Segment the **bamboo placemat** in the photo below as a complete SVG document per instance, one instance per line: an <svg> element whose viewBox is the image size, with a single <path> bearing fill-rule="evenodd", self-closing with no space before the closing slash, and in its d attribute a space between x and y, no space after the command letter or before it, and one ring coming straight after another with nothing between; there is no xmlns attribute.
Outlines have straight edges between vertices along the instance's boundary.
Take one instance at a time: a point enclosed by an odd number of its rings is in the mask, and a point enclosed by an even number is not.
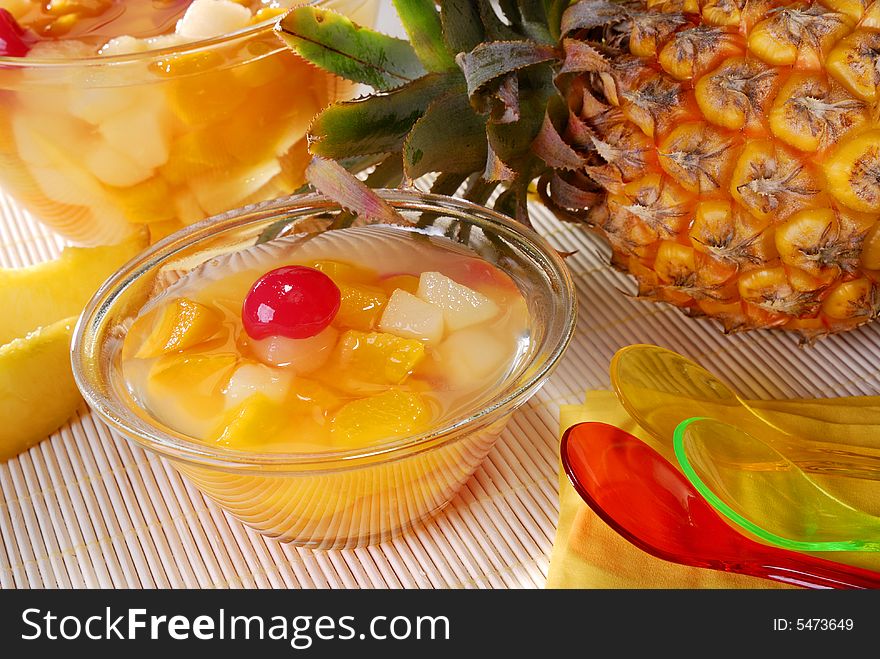
<svg viewBox="0 0 880 659"><path fill-rule="evenodd" d="M555 221L542 207L534 208L535 228L560 250L575 251L567 261L577 285L580 309L577 335L555 374L514 417L487 459L446 510L416 530L384 544L343 552L302 550L267 539L236 521L205 499L162 460L117 436L86 409L41 444L0 466L0 588L106 587L117 588L191 587L260 588L543 588L558 510L557 475L558 407L581 402L585 390L608 387L608 361L619 347L638 342L661 344L704 363L748 396L765 398L875 394L880 390L880 325L873 325L802 348L793 337L771 332L723 336L712 322L688 319L672 308L631 299L632 283L608 267L606 247L584 228ZM0 193L0 266L19 267L54 257L65 243Z"/></svg>

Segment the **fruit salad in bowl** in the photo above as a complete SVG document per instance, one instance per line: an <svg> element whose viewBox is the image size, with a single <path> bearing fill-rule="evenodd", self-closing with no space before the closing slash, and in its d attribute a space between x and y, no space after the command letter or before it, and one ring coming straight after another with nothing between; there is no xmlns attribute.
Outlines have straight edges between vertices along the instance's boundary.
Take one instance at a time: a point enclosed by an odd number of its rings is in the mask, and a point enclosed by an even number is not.
<svg viewBox="0 0 880 659"><path fill-rule="evenodd" d="M85 245L114 244L146 225L153 241L186 225L245 204L290 194L304 182L303 172L308 160L305 133L312 116L328 104L352 94L354 86L311 66L285 48L271 29L293 0L165 0L159 3L146 0L0 0L0 186L35 216L72 241ZM316 0L318 4L370 25L376 20L376 3L366 0Z"/></svg>
<svg viewBox="0 0 880 659"><path fill-rule="evenodd" d="M224 509L263 532L300 545L323 548L356 546L389 538L443 507L478 466L514 412L550 375L571 338L576 314L572 284L560 256L531 230L470 202L407 191L384 191L382 195L400 214L396 224L355 217L322 195L298 195L242 209L171 235L119 271L90 302L74 334L74 377L89 404L124 436L162 455Z"/></svg>

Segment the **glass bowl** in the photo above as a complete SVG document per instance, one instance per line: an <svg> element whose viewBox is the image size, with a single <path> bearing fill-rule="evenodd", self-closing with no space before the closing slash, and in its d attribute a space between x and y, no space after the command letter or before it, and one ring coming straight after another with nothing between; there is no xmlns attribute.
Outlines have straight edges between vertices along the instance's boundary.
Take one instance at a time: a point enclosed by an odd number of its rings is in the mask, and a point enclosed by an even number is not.
<svg viewBox="0 0 880 659"><path fill-rule="evenodd" d="M337 204L318 194L298 195L257 204L198 223L169 236L128 263L103 285L83 312L73 336L72 359L74 377L87 403L114 429L133 442L164 457L207 496L243 522L268 535L301 546L317 548L355 547L387 539L443 508L477 468L516 409L534 394L556 367L573 334L576 317L576 300L572 281L561 256L535 232L496 213L462 200L412 191L379 191L413 226L409 230L439 232L458 237L482 258L502 269L516 282L526 300L531 324L527 348L497 387L472 401L467 409L427 432L357 450L310 453L259 453L233 450L199 441L168 429L136 404L122 380L120 362L121 344L128 326L147 300L164 269L187 270L219 255L244 248L269 235L308 235L334 230L334 217L343 217Z"/></svg>
<svg viewBox="0 0 880 659"><path fill-rule="evenodd" d="M36 217L69 240L86 246L120 242L138 226L147 225L153 241L194 222L250 203L292 193L302 185L308 157L305 133L313 115L334 101L353 95L354 86L311 66L288 49L272 31L278 16L225 36L137 54L66 59L0 57L0 186ZM379 4L370 0L315 0L315 4L336 9L361 25L374 25Z"/></svg>

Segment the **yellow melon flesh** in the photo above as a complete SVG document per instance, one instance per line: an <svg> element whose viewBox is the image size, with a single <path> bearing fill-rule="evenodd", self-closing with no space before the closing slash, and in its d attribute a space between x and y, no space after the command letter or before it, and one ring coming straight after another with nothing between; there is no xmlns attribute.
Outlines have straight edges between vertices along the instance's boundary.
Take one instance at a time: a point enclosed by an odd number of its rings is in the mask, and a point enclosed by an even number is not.
<svg viewBox="0 0 880 659"><path fill-rule="evenodd" d="M4 461L29 448L63 425L77 409L81 399L73 378L70 363L70 339L77 318L73 316L56 322L10 342L0 347L0 457L0 461Z"/></svg>
<svg viewBox="0 0 880 659"><path fill-rule="evenodd" d="M57 259L23 268L0 269L0 309L5 311L0 318L0 346L24 335L36 328L43 327L61 319L79 315L86 303L105 280L122 265L147 246L147 235L140 232L136 237L116 245L88 248L66 247Z"/></svg>

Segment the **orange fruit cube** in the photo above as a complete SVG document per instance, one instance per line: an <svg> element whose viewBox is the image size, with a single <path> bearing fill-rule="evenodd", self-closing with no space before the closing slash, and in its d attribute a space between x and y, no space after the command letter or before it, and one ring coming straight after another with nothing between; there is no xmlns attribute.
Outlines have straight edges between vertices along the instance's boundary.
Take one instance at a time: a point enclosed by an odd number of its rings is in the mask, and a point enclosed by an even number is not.
<svg viewBox="0 0 880 659"><path fill-rule="evenodd" d="M349 330L342 335L337 345L332 359L336 369L349 378L366 382L383 385L397 385L403 383L425 356L425 346L420 340L402 338L392 334L380 332L363 332L355 330Z"/></svg>
<svg viewBox="0 0 880 659"><path fill-rule="evenodd" d="M366 285L354 285L342 282L337 283L341 296L340 307L333 321L334 326L364 331L369 331L375 328L388 301L388 296L381 290L375 287Z"/></svg>
<svg viewBox="0 0 880 659"><path fill-rule="evenodd" d="M357 399L345 404L332 418L330 426L330 436L336 447L353 449L417 433L427 428L431 420L431 408L427 400L421 394L397 389L391 389L373 397Z"/></svg>
<svg viewBox="0 0 880 659"><path fill-rule="evenodd" d="M217 310L186 298L178 298L159 308L152 310L134 322L127 338L135 341L143 337L133 357L144 359L154 358L166 354L186 350L217 336L222 329L223 315Z"/></svg>

